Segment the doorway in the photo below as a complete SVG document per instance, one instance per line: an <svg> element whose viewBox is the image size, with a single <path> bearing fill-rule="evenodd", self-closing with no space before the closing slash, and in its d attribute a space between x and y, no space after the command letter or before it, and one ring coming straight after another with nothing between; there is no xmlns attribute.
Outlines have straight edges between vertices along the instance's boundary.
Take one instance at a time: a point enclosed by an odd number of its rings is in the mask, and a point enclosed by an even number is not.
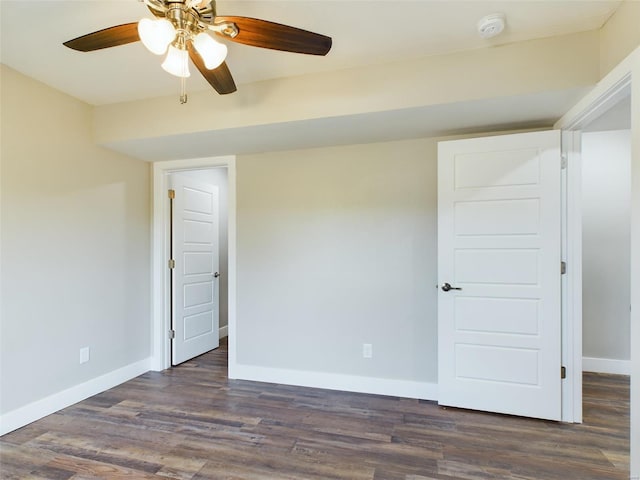
<svg viewBox="0 0 640 480"><path fill-rule="evenodd" d="M604 81L581 102L556 123L555 127L563 129L562 147L563 157L567 164L565 171L566 197L565 219L563 233L563 257L567 259L567 274L563 278L563 331L571 333L563 338L563 365L568 365L567 376L570 381L563 390L563 412L569 412L565 420L578 423L582 422L582 395L583 351L584 328L583 321L583 247L582 166L583 132L603 130L606 124L609 128L623 129L631 125L631 112L622 106L630 99L632 87L630 74L627 70L627 74L613 75L612 81ZM631 285L631 278L627 278L627 285ZM587 356L587 368L589 363Z"/></svg>
<svg viewBox="0 0 640 480"><path fill-rule="evenodd" d="M582 196L582 218L583 362L583 370L592 372L630 375L630 260L631 152L631 119L630 90L626 88L626 95L601 115L582 128L581 150Z"/></svg>
<svg viewBox="0 0 640 480"><path fill-rule="evenodd" d="M562 421L578 423L582 421L582 370L593 370L605 373L630 373L630 266L630 208L631 134L630 83L620 85L608 98L600 102L575 132L565 132L564 152L569 158L568 166L563 162L563 181L566 185L567 203L562 206L564 231L562 248L563 272L568 268L570 275L562 277L563 308L562 343L562 373L571 372L562 382ZM452 335L445 336L446 343L439 335L439 349L444 353L438 365L451 366L456 375L439 375L439 378L460 377L460 384L477 386L484 379L496 380L488 373L478 371L478 353L474 354L473 371L467 368L462 375L454 363L465 358L457 349L454 353L442 347L440 343L449 345ZM582 198L581 147L588 148L589 152L583 151L586 160L595 155L597 164L608 159L607 171L588 172L596 177L593 183L605 192L587 192L589 197ZM584 287L598 290L583 296L583 244L582 233L584 210L583 200L591 202L586 226L590 228L587 247L591 249L594 242L598 251L596 256L587 249L585 259L588 263ZM470 332L476 334L479 327L462 327L462 297L455 292L446 294L448 300L459 299L455 324L466 337L463 343L468 350ZM451 383L450 388L468 403L441 398L453 404L472 408L468 402L479 397L477 391L470 394L459 385ZM447 218L456 218L456 231L465 237L464 248L469 249L468 235L480 232L459 223L465 218L461 210L457 215L442 215ZM592 241L593 231L605 233L612 246L606 253L602 238ZM478 185L476 174L472 190L466 189L463 206L468 209L470 192L477 196ZM495 410L500 402L485 402L484 410L512 412L511 406ZM439 326L439 332L447 333L448 320L444 319ZM602 298L606 298L607 309L594 309L594 303L605 303ZM468 294L478 295L472 289L480 281L474 278ZM595 260L601 262L604 256L605 264L594 269L592 265ZM456 181L444 181L450 186L465 179L456 177ZM445 280L453 277L452 271L462 271L460 267L451 270ZM455 246L456 242L448 239L442 244ZM611 278L603 284L602 278L606 272ZM583 312L582 303L584 297L588 310ZM459 145L473 141L446 142ZM478 220L477 207L471 220ZM521 363L500 361L498 365ZM505 330L501 326L500 335L504 338ZM583 344L586 357L583 369ZM611 223L602 232L605 221ZM500 369L491 367L491 375ZM490 139L473 139L476 143ZM485 147L482 151L498 151ZM441 388L441 396L449 391ZM446 291L453 290L447 283ZM598 357L589 356L599 351ZM605 203L611 204L603 211ZM600 209L594 213L594 205ZM489 315L495 321L497 315ZM596 358L598 365L593 365Z"/></svg>
<svg viewBox="0 0 640 480"><path fill-rule="evenodd" d="M225 286L220 285L220 299L221 321L220 336L229 336L229 377L232 378L235 361L235 338L236 290L235 286L236 272L236 175L234 156L217 157L158 162L153 164L153 219L152 244L152 369L158 371L171 367L171 337L170 272L167 266L169 250L168 233L169 225L169 205L167 193L172 175L176 174L206 178L211 175L220 177L222 172L226 173L226 193L219 196L224 198L226 219L223 223L226 234L221 233L221 242L226 244L226 268L220 271L220 277L225 276ZM226 318L226 326L222 323Z"/></svg>
<svg viewBox="0 0 640 480"><path fill-rule="evenodd" d="M228 274L227 219L228 215L227 200L227 170L224 166L216 168L178 171L168 174L170 211L168 217L169 228L167 232L170 247L169 252L171 275L170 283L172 320L172 364L176 365L219 347L219 339L227 336L228 326Z"/></svg>

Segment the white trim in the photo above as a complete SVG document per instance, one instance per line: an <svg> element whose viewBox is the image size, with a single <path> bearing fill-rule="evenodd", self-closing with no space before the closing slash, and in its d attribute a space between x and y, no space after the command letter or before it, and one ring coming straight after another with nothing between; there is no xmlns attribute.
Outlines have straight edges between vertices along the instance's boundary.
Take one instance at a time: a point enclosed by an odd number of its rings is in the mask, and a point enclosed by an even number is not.
<svg viewBox="0 0 640 480"><path fill-rule="evenodd" d="M588 372L625 375L631 375L631 364L630 360L624 360L601 358L587 357L583 357L582 366L583 364L583 371Z"/></svg>
<svg viewBox="0 0 640 480"><path fill-rule="evenodd" d="M575 130L579 129L585 125L596 116L606 111L608 102L616 99L622 89L631 83L631 76L633 69L634 63L640 59L640 47L637 48L612 70L584 97L562 117L555 124L553 128L567 130Z"/></svg>
<svg viewBox="0 0 640 480"><path fill-rule="evenodd" d="M308 371L284 369L236 364L236 375L245 380L333 390L419 399L437 401L438 385L434 383L369 377Z"/></svg>
<svg viewBox="0 0 640 480"><path fill-rule="evenodd" d="M607 75L583 98L555 124L554 128L563 130L563 152L568 155L568 166L566 176L566 227L563 245L565 249L568 268L563 284L563 327L567 333L563 340L563 363L567 368L568 377L563 384L563 421L578 422L582 421L582 297L582 247L581 196L581 169L580 150L581 142L579 130L617 103L630 88L633 63L640 54L640 48L636 50L624 60Z"/></svg>
<svg viewBox="0 0 640 480"><path fill-rule="evenodd" d="M0 435L3 435L79 402L130 380L150 370L151 358L146 358L85 382L31 403L12 411L6 413L0 416Z"/></svg>
<svg viewBox="0 0 640 480"><path fill-rule="evenodd" d="M594 118L594 114L600 114L607 110L607 102L616 97L632 80L631 75L634 68L634 63L640 61L640 48L639 46L603 78L599 81L597 85L575 105L556 122L553 128L559 128L565 130L578 130Z"/></svg>
<svg viewBox="0 0 640 480"><path fill-rule="evenodd" d="M574 117L565 121L564 130L579 130L587 126L630 94L631 80L631 74L630 72L612 84L607 91L600 94L593 95L592 101L585 110L581 112ZM597 90L597 86L591 93L592 94ZM565 117L558 122L562 122Z"/></svg>
<svg viewBox="0 0 640 480"><path fill-rule="evenodd" d="M228 325L219 328L219 339L221 339L228 336Z"/></svg>
<svg viewBox="0 0 640 480"><path fill-rule="evenodd" d="M166 200L167 178L170 173L181 171L222 167L227 167L228 189L228 331L230 339L229 346L229 379L232 375L236 360L235 329L236 311L236 156L215 157L157 162L153 164L153 220L151 232L151 281L152 285L151 306L152 329L151 327L152 359L151 369L158 371L171 367L170 343L168 333L170 329L170 318L168 304L167 284L165 276L167 271L165 261L167 248L165 235L166 227L165 220L168 215L168 206Z"/></svg>
<svg viewBox="0 0 640 480"><path fill-rule="evenodd" d="M582 213L581 190L581 134L577 131L562 131L562 150L567 162L567 168L563 172L563 202L562 257L567 264L567 273L562 276L562 364L567 368L567 377L562 384L562 420L566 422L581 423L582 419Z"/></svg>

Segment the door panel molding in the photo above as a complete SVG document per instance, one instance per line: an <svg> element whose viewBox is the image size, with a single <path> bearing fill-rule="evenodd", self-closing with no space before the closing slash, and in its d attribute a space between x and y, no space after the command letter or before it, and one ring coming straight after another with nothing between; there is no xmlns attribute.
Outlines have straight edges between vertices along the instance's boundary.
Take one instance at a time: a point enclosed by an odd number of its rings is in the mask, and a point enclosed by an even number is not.
<svg viewBox="0 0 640 480"><path fill-rule="evenodd" d="M438 273L440 284L450 283L458 289L440 288L438 300L438 338L439 404L555 420L561 420L561 296L560 292L561 234L561 182L560 131L547 131L442 142L438 146Z"/></svg>
<svg viewBox="0 0 640 480"><path fill-rule="evenodd" d="M219 287L220 226L219 199L219 190L217 186L206 184L178 173L172 173L169 180L174 195L172 213L172 258L175 266L172 270L172 293L173 297L172 328L175 333L172 339L172 364L176 365L216 348L219 346L219 312L220 308ZM202 288L207 288L212 295L205 295ZM193 300L194 290L198 293Z"/></svg>

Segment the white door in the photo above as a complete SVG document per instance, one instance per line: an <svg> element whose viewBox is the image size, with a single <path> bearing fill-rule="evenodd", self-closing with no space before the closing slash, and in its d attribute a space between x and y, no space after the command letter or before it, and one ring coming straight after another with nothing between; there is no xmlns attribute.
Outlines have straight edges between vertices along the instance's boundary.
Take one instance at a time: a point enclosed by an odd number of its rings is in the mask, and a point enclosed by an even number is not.
<svg viewBox="0 0 640 480"><path fill-rule="evenodd" d="M218 237L219 205L218 190L216 186L200 183L190 178L174 174L171 178L171 187L174 191L172 223L172 258L176 261L172 273L172 328L175 333L172 342L172 364L176 365L215 348L219 347L219 241Z"/></svg>
<svg viewBox="0 0 640 480"><path fill-rule="evenodd" d="M444 142L439 143L438 160L438 366L439 403L443 405L555 420L561 420L561 169L560 130Z"/></svg>

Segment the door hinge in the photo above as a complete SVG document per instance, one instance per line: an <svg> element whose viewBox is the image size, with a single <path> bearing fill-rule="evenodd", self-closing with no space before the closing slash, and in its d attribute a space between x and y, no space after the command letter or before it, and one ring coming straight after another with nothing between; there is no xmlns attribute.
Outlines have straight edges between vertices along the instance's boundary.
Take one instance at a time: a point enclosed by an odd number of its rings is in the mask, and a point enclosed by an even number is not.
<svg viewBox="0 0 640 480"><path fill-rule="evenodd" d="M566 377L566 368L565 366L561 366L561 379L565 379Z"/></svg>
<svg viewBox="0 0 640 480"><path fill-rule="evenodd" d="M175 339L175 330L171 329L169 333L170 339Z"/></svg>
<svg viewBox="0 0 640 480"><path fill-rule="evenodd" d="M171 189L169 189L168 192L168 198L171 199L175 199L175 190Z"/></svg>
<svg viewBox="0 0 640 480"><path fill-rule="evenodd" d="M561 169L566 169L567 167L567 156L566 154L562 154L561 157Z"/></svg>
<svg viewBox="0 0 640 480"><path fill-rule="evenodd" d="M170 269L174 269L175 267L175 260L173 259L169 259L168 262L168 268Z"/></svg>
<svg viewBox="0 0 640 480"><path fill-rule="evenodd" d="M566 274L567 270L567 263L563 261L561 263L561 274Z"/></svg>

